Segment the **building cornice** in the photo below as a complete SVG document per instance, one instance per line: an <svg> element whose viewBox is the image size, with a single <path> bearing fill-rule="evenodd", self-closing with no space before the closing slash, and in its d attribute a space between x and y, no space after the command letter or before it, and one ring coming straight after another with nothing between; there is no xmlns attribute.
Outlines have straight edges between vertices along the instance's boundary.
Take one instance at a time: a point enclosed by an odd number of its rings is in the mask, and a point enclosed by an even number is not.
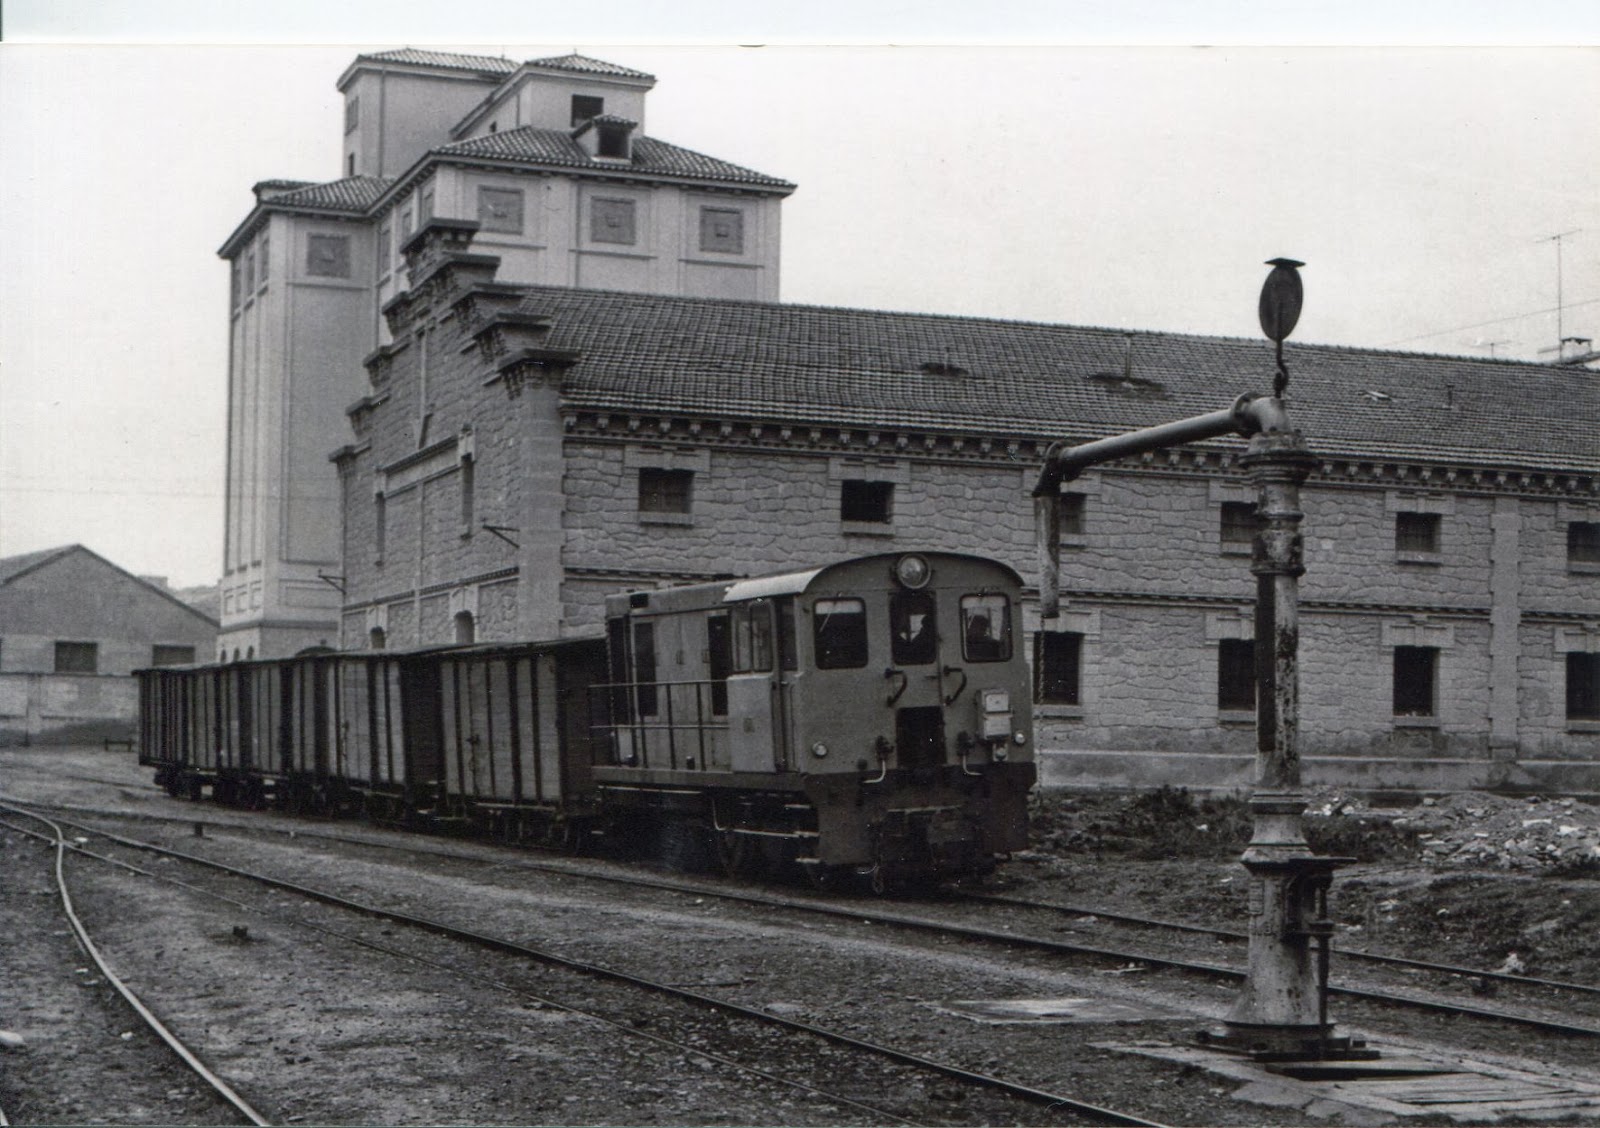
<svg viewBox="0 0 1600 1128"><path fill-rule="evenodd" d="M1036 468L1042 464L1046 449L1061 436L1011 435L972 431L889 428L831 422L802 423L791 419L601 409L568 401L563 410L567 437L601 443L637 442L728 449L762 449L809 455L916 459L925 462ZM1308 485L1313 488L1388 488L1464 494L1600 500L1600 474L1542 470L1517 466L1349 455L1319 457ZM1108 464L1101 472L1191 477L1243 476L1237 462L1245 452L1244 444L1205 443L1150 453ZM1064 436L1069 441L1087 441L1100 435Z"/></svg>

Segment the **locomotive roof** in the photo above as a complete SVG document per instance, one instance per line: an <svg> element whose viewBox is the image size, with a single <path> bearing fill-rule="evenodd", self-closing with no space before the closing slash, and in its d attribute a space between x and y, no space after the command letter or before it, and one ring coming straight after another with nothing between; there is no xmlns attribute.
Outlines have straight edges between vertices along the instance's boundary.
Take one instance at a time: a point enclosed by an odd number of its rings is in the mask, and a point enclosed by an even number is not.
<svg viewBox="0 0 1600 1128"><path fill-rule="evenodd" d="M677 610L758 599L803 594L820 577L845 567L881 562L886 565L907 555L920 555L932 561L959 561L998 569L1013 583L1021 585L1021 577L1007 564L976 555L943 551L919 551L913 550L851 558L808 569L733 580L728 580L649 591L650 610ZM626 608L630 597L627 593L607 597L608 610Z"/></svg>

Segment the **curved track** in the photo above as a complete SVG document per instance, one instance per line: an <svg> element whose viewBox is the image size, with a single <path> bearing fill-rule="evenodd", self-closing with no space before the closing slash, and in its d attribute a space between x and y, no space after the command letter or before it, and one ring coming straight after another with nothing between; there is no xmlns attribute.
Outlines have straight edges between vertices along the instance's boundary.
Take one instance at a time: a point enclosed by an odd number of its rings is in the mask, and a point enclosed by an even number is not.
<svg viewBox="0 0 1600 1128"><path fill-rule="evenodd" d="M1161 1127L1157 1122L964 1068L899 1049L616 969L581 961L446 923L360 902L331 893L202 858L79 823L67 823L122 846L172 858L358 914L419 929L484 949L513 955L674 998L729 1015L802 1034L915 1069L937 1074L967 1085L997 1092L1034 1107L1068 1111L1092 1123ZM828 1097L893 1120L903 1120L899 1115L828 1093ZM367 846L382 845L367 840L342 838L346 842ZM29 813L1 802L0 808ZM693 890L717 896L725 895L711 890ZM589 876L560 869L569 876ZM382 948L364 940L362 946Z"/></svg>
<svg viewBox="0 0 1600 1128"><path fill-rule="evenodd" d="M79 944L105 979L122 997L151 1031L157 1035L198 1078L250 1123L261 1127L271 1123L208 1066L166 1026L156 1016L113 970L97 948L75 910L65 876L66 837L60 825L45 816L7 804L0 804L0 808L34 819L50 828L55 849L54 873L64 914Z"/></svg>

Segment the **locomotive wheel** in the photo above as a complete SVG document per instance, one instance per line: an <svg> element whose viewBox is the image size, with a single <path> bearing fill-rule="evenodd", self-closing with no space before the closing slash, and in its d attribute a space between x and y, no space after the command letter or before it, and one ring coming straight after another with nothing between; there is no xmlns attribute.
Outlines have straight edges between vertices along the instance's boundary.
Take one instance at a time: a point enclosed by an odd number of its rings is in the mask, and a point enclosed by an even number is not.
<svg viewBox="0 0 1600 1128"><path fill-rule="evenodd" d="M729 830L717 832L715 836L718 861L727 875L733 877L751 879L761 876L766 871L766 857L761 840Z"/></svg>

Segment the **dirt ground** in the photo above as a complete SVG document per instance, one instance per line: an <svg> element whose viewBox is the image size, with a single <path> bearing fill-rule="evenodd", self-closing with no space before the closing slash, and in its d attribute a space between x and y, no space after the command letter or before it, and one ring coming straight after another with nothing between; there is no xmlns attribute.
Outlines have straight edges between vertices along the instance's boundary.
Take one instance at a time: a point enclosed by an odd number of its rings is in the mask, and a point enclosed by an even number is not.
<svg viewBox="0 0 1600 1128"><path fill-rule="evenodd" d="M1413 807L1374 807L1350 796L1311 794L1304 828L1314 851L1358 859L1336 874L1329 907L1340 927L1334 943L1351 949L1415 956L1455 965L1594 984L1600 979L1600 806L1583 800L1468 793L1418 801ZM1243 798L1205 798L1167 790L1134 794L1041 792L1033 797L1033 849L1013 860L1008 879L1026 884L1042 878L1084 905L1166 919L1245 926L1244 870L1237 861L1249 839L1249 815Z"/></svg>

